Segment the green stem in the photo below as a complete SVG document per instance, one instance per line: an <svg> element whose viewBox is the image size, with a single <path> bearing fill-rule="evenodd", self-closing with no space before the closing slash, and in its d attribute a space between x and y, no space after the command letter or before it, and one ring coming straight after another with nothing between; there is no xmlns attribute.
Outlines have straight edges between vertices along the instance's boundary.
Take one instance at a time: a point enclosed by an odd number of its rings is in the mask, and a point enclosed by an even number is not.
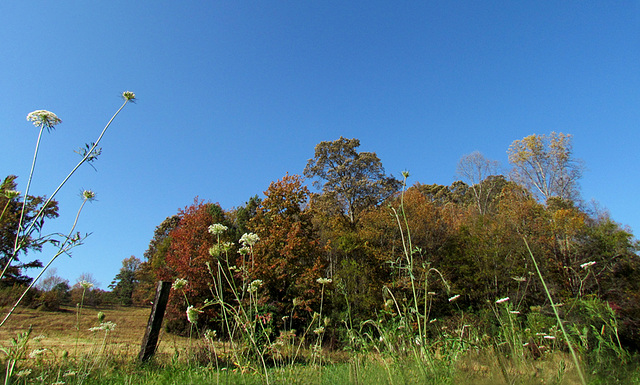
<svg viewBox="0 0 640 385"><path fill-rule="evenodd" d="M587 383L579 363L577 356L567 333L560 318L557 307L554 303L545 281L539 268L536 260L525 238L523 236L523 240L528 251L531 257L537 273L540 279L546 294L549 300L559 326L567 343L569 349L580 378L583 385L586 385Z"/></svg>

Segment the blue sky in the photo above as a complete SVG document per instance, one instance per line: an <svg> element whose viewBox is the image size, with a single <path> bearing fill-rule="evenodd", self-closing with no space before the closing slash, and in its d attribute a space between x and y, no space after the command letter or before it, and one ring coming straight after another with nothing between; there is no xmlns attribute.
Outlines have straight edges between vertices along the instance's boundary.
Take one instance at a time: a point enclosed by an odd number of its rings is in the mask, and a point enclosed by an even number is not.
<svg viewBox="0 0 640 385"><path fill-rule="evenodd" d="M397 176L405 169L411 172L410 182L449 184L456 180L455 167L460 157L476 150L508 167L506 150L513 141L535 133L565 132L574 135L574 153L588 168L581 182L583 199L598 201L619 222L637 230L640 225L638 154L640 111L640 4L636 1L601 2L355 1L198 1L178 2L113 0L106 2L57 1L13 1L0 4L0 133L0 176L19 174L19 189L24 191L38 131L24 119L29 112L41 108L55 112L64 122L44 137L31 193L49 195L79 157L72 151L94 140L120 103L119 94L126 89L137 93L138 103L127 106L109 130L101 145L104 153L94 166L81 169L58 197L62 216L50 224L49 231L68 231L80 202L81 189L95 190L98 200L84 209L77 230L92 233L84 245L74 250L73 258L60 257L53 266L72 283L83 272L92 273L105 289L121 266L121 260L134 254L141 259L156 226L166 217L191 204L196 196L228 208L241 205L287 173L301 174L317 143L342 137L360 138L360 151L376 151L387 171ZM50 254L44 253L36 257L46 261Z"/></svg>

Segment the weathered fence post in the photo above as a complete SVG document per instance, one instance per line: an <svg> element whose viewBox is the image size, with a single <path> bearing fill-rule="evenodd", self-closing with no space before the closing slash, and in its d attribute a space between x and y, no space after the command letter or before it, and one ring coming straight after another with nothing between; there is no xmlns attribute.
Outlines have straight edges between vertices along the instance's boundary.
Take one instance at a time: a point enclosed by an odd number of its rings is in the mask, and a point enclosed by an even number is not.
<svg viewBox="0 0 640 385"><path fill-rule="evenodd" d="M156 346L168 300L172 282L162 281L158 282L156 294L152 309L144 337L142 341L141 350L139 356L140 361L145 362L153 356L156 350Z"/></svg>

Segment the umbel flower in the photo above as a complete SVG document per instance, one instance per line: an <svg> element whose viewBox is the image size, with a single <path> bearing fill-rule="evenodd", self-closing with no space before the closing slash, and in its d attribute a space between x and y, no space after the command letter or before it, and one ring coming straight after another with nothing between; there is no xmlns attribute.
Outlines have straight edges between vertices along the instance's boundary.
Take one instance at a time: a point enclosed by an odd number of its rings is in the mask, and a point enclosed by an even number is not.
<svg viewBox="0 0 640 385"><path fill-rule="evenodd" d="M259 239L258 235L254 233L244 233L240 239L240 243L242 243L244 247L248 246L252 246L256 244Z"/></svg>
<svg viewBox="0 0 640 385"><path fill-rule="evenodd" d="M248 292L253 293L257 291L260 286L262 286L263 282L262 280L258 279L256 279L249 284Z"/></svg>
<svg viewBox="0 0 640 385"><path fill-rule="evenodd" d="M175 290L179 290L185 287L187 284L188 283L186 279L182 278L177 278L172 285L172 288Z"/></svg>
<svg viewBox="0 0 640 385"><path fill-rule="evenodd" d="M324 285L328 284L332 282L332 279L328 278L319 278L316 280L319 284Z"/></svg>
<svg viewBox="0 0 640 385"><path fill-rule="evenodd" d="M62 122L55 113L45 110L36 110L28 114L26 119L33 122L34 126L40 128L45 127L49 132L56 125Z"/></svg>
<svg viewBox="0 0 640 385"><path fill-rule="evenodd" d="M208 229L209 233L216 235L220 235L224 233L228 228L228 227L223 225L219 223L218 223L211 225Z"/></svg>
<svg viewBox="0 0 640 385"><path fill-rule="evenodd" d="M89 289L93 288L94 284L85 280L83 280L79 282L80 287L81 287L86 290Z"/></svg>
<svg viewBox="0 0 640 385"><path fill-rule="evenodd" d="M200 313L203 313L203 311L194 307L195 306L191 305L187 308L186 312L187 318L190 323L195 324L196 324Z"/></svg>

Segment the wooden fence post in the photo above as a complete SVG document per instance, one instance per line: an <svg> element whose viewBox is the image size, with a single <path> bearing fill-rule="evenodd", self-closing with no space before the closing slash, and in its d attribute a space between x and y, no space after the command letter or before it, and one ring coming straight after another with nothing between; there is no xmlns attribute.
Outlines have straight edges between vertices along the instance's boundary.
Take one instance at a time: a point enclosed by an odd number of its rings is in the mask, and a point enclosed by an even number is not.
<svg viewBox="0 0 640 385"><path fill-rule="evenodd" d="M140 361L144 362L151 358L154 355L159 335L171 288L172 282L162 281L158 282L156 294L152 309L144 337L142 341L141 350L139 356Z"/></svg>

